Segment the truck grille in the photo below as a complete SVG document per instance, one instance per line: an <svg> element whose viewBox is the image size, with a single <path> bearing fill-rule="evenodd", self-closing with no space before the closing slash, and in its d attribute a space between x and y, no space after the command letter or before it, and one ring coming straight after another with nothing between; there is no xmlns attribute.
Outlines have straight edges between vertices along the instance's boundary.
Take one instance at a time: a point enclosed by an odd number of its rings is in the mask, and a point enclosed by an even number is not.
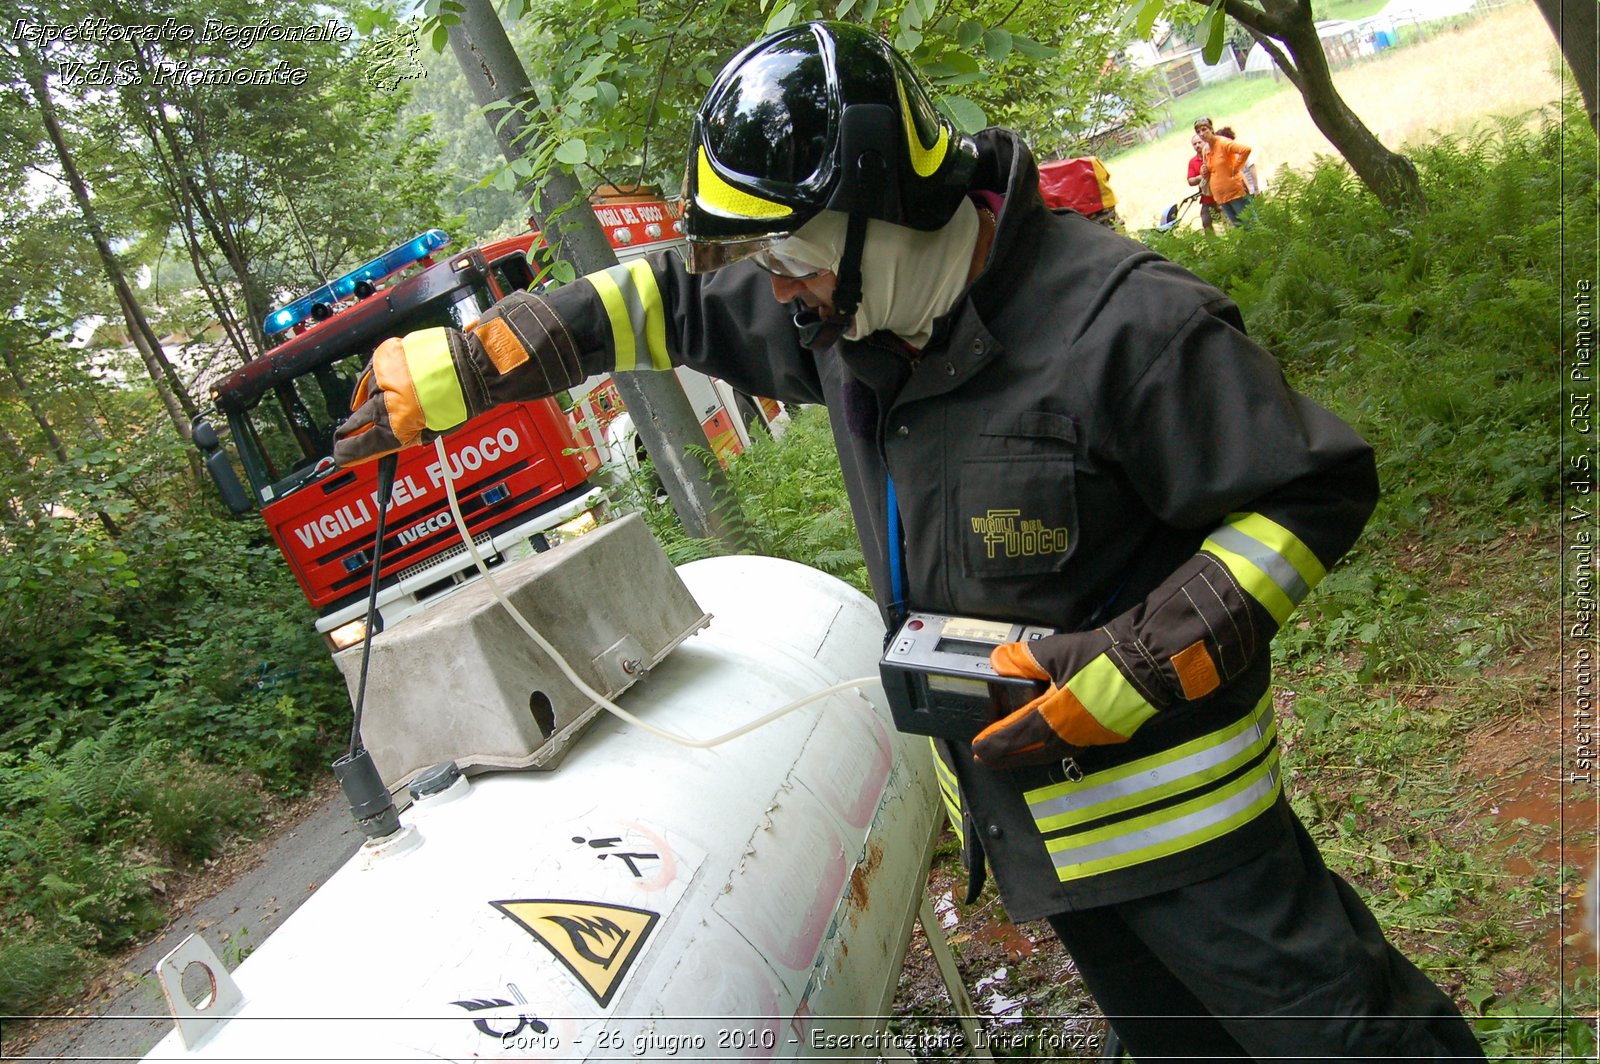
<svg viewBox="0 0 1600 1064"><path fill-rule="evenodd" d="M456 544L418 563L401 570L398 575L398 579L403 580L429 570L464 553L465 549L458 540ZM490 542L492 535L486 532L473 536L473 543L481 549Z"/></svg>

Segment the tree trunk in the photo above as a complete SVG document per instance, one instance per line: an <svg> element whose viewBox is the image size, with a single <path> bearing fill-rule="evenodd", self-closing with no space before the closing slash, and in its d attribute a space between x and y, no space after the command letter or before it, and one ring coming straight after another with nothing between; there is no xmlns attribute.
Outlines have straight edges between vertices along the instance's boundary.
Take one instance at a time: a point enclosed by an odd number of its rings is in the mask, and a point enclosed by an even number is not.
<svg viewBox="0 0 1600 1064"><path fill-rule="evenodd" d="M717 459L697 460L687 449L694 447L705 453L706 437L675 374L652 372L613 373L613 379L685 529L691 536L717 539L731 547L739 547L739 523L718 500L733 498ZM535 98L531 86L490 0L466 0L458 23L448 29L450 45L508 161L518 160L535 148L539 137L523 108ZM616 257L574 177L554 168L523 183L521 191L535 206L535 214L547 243L582 275L617 264ZM510 102L510 111L487 108L494 102Z"/></svg>
<svg viewBox="0 0 1600 1064"><path fill-rule="evenodd" d="M0 359L13 379L19 395L29 409L46 440L48 447L64 468L70 461L67 450L50 421L47 413L34 394L19 366L10 345L0 343ZM120 536L120 528L110 516L102 510L96 510L97 516L108 536L114 539Z"/></svg>
<svg viewBox="0 0 1600 1064"><path fill-rule="evenodd" d="M25 78L34 95L43 123L90 236L101 259L126 321L131 337L145 364L153 385L178 434L186 441L190 438L192 420L199 411L188 395L143 312L103 230L85 184L77 168L57 118L45 75L32 54L24 54Z"/></svg>
<svg viewBox="0 0 1600 1064"><path fill-rule="evenodd" d="M257 353L266 351L265 320L271 309L269 296L253 270L250 256L243 242L246 230L234 221L212 166L212 154L206 149L203 119L196 134L196 154L199 170L204 180L199 183L201 192L208 201L207 216L213 219L220 237L219 244L228 264L238 278L241 294L245 303L244 325Z"/></svg>
<svg viewBox="0 0 1600 1064"><path fill-rule="evenodd" d="M0 528L10 527L21 528L28 526L32 523L23 509L16 492L4 492L0 502ZM16 474L25 474L30 464L30 457L23 448L21 443L4 425L0 423L0 447L9 459Z"/></svg>
<svg viewBox="0 0 1600 1064"><path fill-rule="evenodd" d="M1600 7L1592 0L1574 0L1570 4L1559 0L1536 0L1537 5L1560 46L1567 64L1575 79L1591 126L1600 134L1600 88L1600 21L1596 18Z"/></svg>
<svg viewBox="0 0 1600 1064"><path fill-rule="evenodd" d="M1344 101L1337 90L1317 33L1309 0L1263 0L1261 9L1240 0L1224 0L1224 10L1258 40L1300 93L1314 123L1370 191L1391 212L1425 209L1426 202L1415 167L1407 158L1386 148Z"/></svg>
<svg viewBox="0 0 1600 1064"><path fill-rule="evenodd" d="M205 181L197 181L188 150L167 116L169 107L181 113L192 113L169 103L156 86L149 60L142 49L135 47L134 54L151 87L151 94L140 118L152 145L160 157L162 142L171 156L170 179L173 194L181 198L191 229L195 214L238 280L240 294L246 304L241 336L234 340L234 330L228 330L243 363L247 362L266 347L262 324L270 308L238 239L238 234L218 193L203 146L197 152ZM192 135L198 145L204 138L203 126ZM237 323L237 317L230 312L227 317Z"/></svg>
<svg viewBox="0 0 1600 1064"><path fill-rule="evenodd" d="M189 258L197 279L240 362L247 363L253 358L253 352L244 329L226 298L224 284L218 279L201 242L201 232L196 220L198 209L191 194L190 184L178 170L178 159L169 160L168 153L150 110L137 109L133 117L143 129L160 172L160 181L172 206Z"/></svg>

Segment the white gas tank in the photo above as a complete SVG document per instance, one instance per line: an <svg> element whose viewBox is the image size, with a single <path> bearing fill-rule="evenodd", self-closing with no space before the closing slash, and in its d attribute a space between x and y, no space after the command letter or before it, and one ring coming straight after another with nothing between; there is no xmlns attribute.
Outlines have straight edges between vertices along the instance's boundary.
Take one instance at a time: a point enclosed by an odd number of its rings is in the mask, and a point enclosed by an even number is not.
<svg viewBox="0 0 1600 1064"><path fill-rule="evenodd" d="M874 1055L871 1046L892 998L924 885L939 810L928 743L894 732L880 688L833 695L710 751L682 748L603 715L554 772L516 771L465 778L404 812L402 838L358 853L232 974L243 1002L223 1016L170 1035L145 1059L590 1060L594 1059L769 1060ZM846 679L875 675L883 629L873 604L845 584L806 567L774 559L735 556L694 562L677 571L712 623L673 651L620 700L625 708L659 727L700 738L718 735L800 696Z"/></svg>

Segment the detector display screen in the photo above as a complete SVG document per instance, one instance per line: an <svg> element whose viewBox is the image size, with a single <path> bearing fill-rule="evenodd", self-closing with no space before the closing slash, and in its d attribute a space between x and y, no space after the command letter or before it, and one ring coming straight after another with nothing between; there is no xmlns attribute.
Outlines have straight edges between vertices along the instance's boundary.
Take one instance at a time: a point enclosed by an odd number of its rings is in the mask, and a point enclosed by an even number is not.
<svg viewBox="0 0 1600 1064"><path fill-rule="evenodd" d="M935 650L942 653L950 653L973 657L979 657L987 659L994 648L994 644L974 642L966 640L943 638L936 643Z"/></svg>
<svg viewBox="0 0 1600 1064"><path fill-rule="evenodd" d="M1045 686L1037 681L997 674L989 658L996 645L1015 641L1025 643L1054 634L1054 630L1041 626L928 613L911 613L887 641L879 669L897 729L904 732L965 741L1045 691Z"/></svg>
<svg viewBox="0 0 1600 1064"><path fill-rule="evenodd" d="M934 673L929 673L926 678L930 690L943 693L969 696L986 700L988 693L988 685L985 681Z"/></svg>
<svg viewBox="0 0 1600 1064"><path fill-rule="evenodd" d="M1009 641L1016 627L1012 624L965 617L946 617L940 635L947 639L975 641L987 643L991 646Z"/></svg>

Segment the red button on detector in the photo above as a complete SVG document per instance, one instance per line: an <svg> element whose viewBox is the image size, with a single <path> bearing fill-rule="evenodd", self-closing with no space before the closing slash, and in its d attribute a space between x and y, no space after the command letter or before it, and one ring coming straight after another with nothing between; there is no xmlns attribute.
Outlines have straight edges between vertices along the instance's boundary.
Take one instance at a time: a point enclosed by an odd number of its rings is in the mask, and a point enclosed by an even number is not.
<svg viewBox="0 0 1600 1064"><path fill-rule="evenodd" d="M924 623L918 619L912 619L907 624L907 628L914 631L922 629L924 627Z"/></svg>

